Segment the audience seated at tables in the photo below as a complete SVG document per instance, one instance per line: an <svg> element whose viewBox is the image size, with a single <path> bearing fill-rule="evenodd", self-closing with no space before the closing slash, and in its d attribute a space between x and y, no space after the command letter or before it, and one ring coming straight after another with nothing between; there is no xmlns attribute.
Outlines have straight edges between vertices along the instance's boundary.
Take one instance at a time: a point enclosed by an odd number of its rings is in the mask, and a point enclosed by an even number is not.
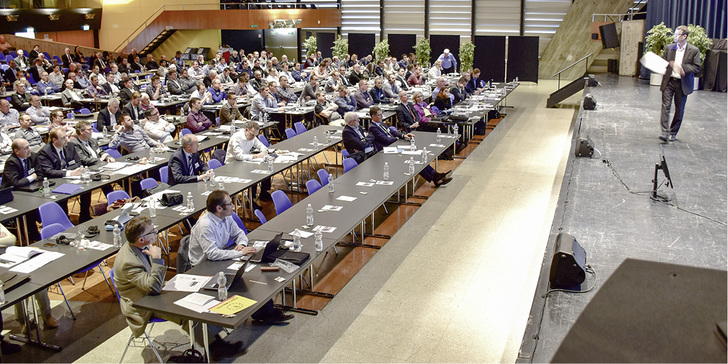
<svg viewBox="0 0 728 364"><path fill-rule="evenodd" d="M36 87L40 95L49 95L59 91L59 86L55 83L50 80L49 73L43 70L40 75L40 81L36 83Z"/></svg>
<svg viewBox="0 0 728 364"><path fill-rule="evenodd" d="M231 124L235 120L242 120L244 119L237 106L237 96L234 92L229 92L226 96L226 101L224 101L220 112L220 125Z"/></svg>
<svg viewBox="0 0 728 364"><path fill-rule="evenodd" d="M208 104L212 104L212 95L207 89L202 81L197 81L196 89L191 93L190 98L195 98L200 100L202 105Z"/></svg>
<svg viewBox="0 0 728 364"><path fill-rule="evenodd" d="M99 147L97 140L92 137L93 133L93 128L90 122L85 120L81 120L76 123L75 129L76 131L76 137L69 142L76 148L76 151L80 158L81 162L84 166L90 166L102 162L113 162L116 160ZM111 192L111 188L107 191L105 191L106 193Z"/></svg>
<svg viewBox="0 0 728 364"><path fill-rule="evenodd" d="M181 147L173 153L168 162L168 182L171 186L180 183L189 183L209 180L211 176L211 171L205 162L201 160L198 152L199 144L198 138L193 134L187 134L181 138Z"/></svg>
<svg viewBox="0 0 728 364"><path fill-rule="evenodd" d="M151 84L146 87L146 92L149 96L151 100L158 100L166 96L167 92L162 84L160 77L156 75L154 75L151 80Z"/></svg>
<svg viewBox="0 0 728 364"><path fill-rule="evenodd" d="M293 103L297 102L298 97L289 86L289 80L288 76L282 75L279 78L280 85L277 88L275 94L276 99L280 101L284 101L286 104Z"/></svg>
<svg viewBox="0 0 728 364"><path fill-rule="evenodd" d="M187 116L187 120L186 124L189 129L194 133L201 132L210 128L213 124L211 120L201 110L203 105L202 101L198 98L192 97L189 102L190 109Z"/></svg>
<svg viewBox="0 0 728 364"><path fill-rule="evenodd" d="M20 138L25 139L29 143L31 147L37 147L43 145L43 139L39 132L35 128L31 126L32 123L31 118L27 113L21 113L19 119L20 127L16 129L14 139Z"/></svg>
<svg viewBox="0 0 728 364"><path fill-rule="evenodd" d="M133 80L127 76L122 78L122 84L123 86L120 91L119 94L122 104L125 105L132 99L133 93L137 91L134 85Z"/></svg>
<svg viewBox="0 0 728 364"><path fill-rule="evenodd" d="M176 129L174 125L161 118L158 110L154 108L145 110L145 120L143 123L144 131L152 138L161 143L166 143L171 141L174 139L171 134Z"/></svg>
<svg viewBox="0 0 728 364"><path fill-rule="evenodd" d="M211 85L207 91L210 93L211 103L217 103L222 102L225 98L226 93L223 91L220 79L216 78L211 81Z"/></svg>
<svg viewBox="0 0 728 364"><path fill-rule="evenodd" d="M376 77L374 81L374 85L369 92L373 100L373 104L390 103L394 102L394 99L390 98L384 93L383 86L383 81L381 77Z"/></svg>
<svg viewBox="0 0 728 364"><path fill-rule="evenodd" d="M63 88L65 79L65 75L61 72L61 67L59 66L54 66L52 71L48 76L49 81L55 85L56 85L56 89L55 87L56 92L57 92Z"/></svg>
<svg viewBox="0 0 728 364"><path fill-rule="evenodd" d="M11 102L14 108L19 111L23 111L30 107L30 101L31 93L26 88L26 83L22 81L18 80L13 83L15 93L11 97Z"/></svg>
<svg viewBox="0 0 728 364"><path fill-rule="evenodd" d="M300 96L300 99L304 101L313 100L317 99L315 94L318 88L318 83L319 77L313 74L312 74L309 80L309 83L306 83Z"/></svg>
<svg viewBox="0 0 728 364"><path fill-rule="evenodd" d="M342 85L338 88L337 92L338 96L334 101L338 107L337 111L341 114L350 111L357 111L357 103L354 96L350 95L349 91L347 87Z"/></svg>
<svg viewBox="0 0 728 364"><path fill-rule="evenodd" d="M102 109L99 113L97 119L97 129L101 132L105 126L109 132L115 129L119 128L119 119L122 113L119 107L119 100L116 98L111 98L108 103L106 108Z"/></svg>
<svg viewBox="0 0 728 364"><path fill-rule="evenodd" d="M322 91L316 91L316 98L317 102L314 108L314 119L317 125L322 125L320 124L329 125L337 125L343 123L335 123L335 121L341 119L341 115L336 111L338 108L338 104L328 102L326 98L326 93Z"/></svg>
<svg viewBox="0 0 728 364"><path fill-rule="evenodd" d="M119 87L116 84L116 77L114 73L110 72L108 72L105 77L106 82L101 85L107 95L111 95L116 96L120 91Z"/></svg>
<svg viewBox="0 0 728 364"><path fill-rule="evenodd" d="M255 160L259 158L265 158L268 154L268 148L258 139L259 125L254 121L246 121L241 129L231 136L227 148L227 152L225 160L228 163L238 160L238 161ZM271 186L271 182L270 177L261 181L261 192L259 198L262 201L271 201L271 196L269 192ZM257 185L254 185L251 190L252 197L255 197L257 190Z"/></svg>
<svg viewBox="0 0 728 364"><path fill-rule="evenodd" d="M139 91L134 91L131 98L130 102L125 105L121 113L129 114L133 121L138 121L142 119L144 114L144 111L141 105L141 99L142 95Z"/></svg>
<svg viewBox="0 0 728 364"><path fill-rule="evenodd" d="M91 83L84 91L86 96L90 98L96 98L108 95L105 90L99 83L99 76L95 75L91 75Z"/></svg>
<svg viewBox="0 0 728 364"><path fill-rule="evenodd" d="M391 100L397 99L399 93L402 89L397 85L396 78L396 74L393 72L387 75L387 81L383 85L384 95Z"/></svg>
<svg viewBox="0 0 728 364"><path fill-rule="evenodd" d="M269 88L267 84L262 84L260 90L259 94L254 97L252 101L252 105L250 111L251 119L256 120L260 120L261 116L263 112L268 113L278 112L283 110L283 107L279 107L277 102L274 97L270 93Z"/></svg>
<svg viewBox="0 0 728 364"><path fill-rule="evenodd" d="M83 103L81 101L81 97L75 92L74 87L74 81L70 78L65 81L65 88L61 94L62 99L62 103L65 107L69 107L77 110L84 107Z"/></svg>
<svg viewBox="0 0 728 364"><path fill-rule="evenodd" d="M42 124L50 124L50 116L51 112L49 108L45 106L42 106L40 97L36 95L32 95L30 99L30 107L25 111L30 117L33 125Z"/></svg>
<svg viewBox="0 0 728 364"><path fill-rule="evenodd" d="M122 127L118 130L112 138L109 144L109 148L116 148L120 147L130 153L151 149L151 147L158 147L163 145L147 135L140 126L135 125L129 114L123 113L120 117L120 123Z"/></svg>
<svg viewBox="0 0 728 364"><path fill-rule="evenodd" d="M49 134L49 142L42 147L38 153L38 167L42 176L49 178L58 178L74 176L79 176L81 173L82 162L74 146L70 144L65 128L58 127L51 130ZM80 221L84 222L90 219L90 193L83 193L81 196L81 212ZM67 201L58 202L64 211L68 212Z"/></svg>
<svg viewBox="0 0 728 364"><path fill-rule="evenodd" d="M6 99L0 99L0 127L8 129L19 127L19 114L17 110L12 108L10 102Z"/></svg>

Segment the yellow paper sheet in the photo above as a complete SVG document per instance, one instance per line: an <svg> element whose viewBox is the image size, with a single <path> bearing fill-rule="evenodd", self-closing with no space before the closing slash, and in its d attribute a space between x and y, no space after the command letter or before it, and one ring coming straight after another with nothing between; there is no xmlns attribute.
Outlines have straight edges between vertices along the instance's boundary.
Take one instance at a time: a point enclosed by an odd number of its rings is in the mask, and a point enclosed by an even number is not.
<svg viewBox="0 0 728 364"><path fill-rule="evenodd" d="M236 295L235 295L215 306L210 309L210 311L216 313L228 316L231 316L251 306L257 302L257 301Z"/></svg>

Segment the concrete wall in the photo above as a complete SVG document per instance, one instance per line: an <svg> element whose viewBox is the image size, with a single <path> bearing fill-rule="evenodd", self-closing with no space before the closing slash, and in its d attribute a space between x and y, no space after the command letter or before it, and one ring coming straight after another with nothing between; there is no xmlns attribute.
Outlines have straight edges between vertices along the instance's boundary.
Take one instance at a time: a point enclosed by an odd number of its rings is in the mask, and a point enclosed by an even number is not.
<svg viewBox="0 0 728 364"><path fill-rule="evenodd" d="M178 30L158 48L153 53L155 59L159 59L162 54L166 55L168 60L174 57L177 50L184 52L187 47L208 47L211 49L206 58L214 57L216 51L218 50L221 43L221 32L218 28L211 30Z"/></svg>

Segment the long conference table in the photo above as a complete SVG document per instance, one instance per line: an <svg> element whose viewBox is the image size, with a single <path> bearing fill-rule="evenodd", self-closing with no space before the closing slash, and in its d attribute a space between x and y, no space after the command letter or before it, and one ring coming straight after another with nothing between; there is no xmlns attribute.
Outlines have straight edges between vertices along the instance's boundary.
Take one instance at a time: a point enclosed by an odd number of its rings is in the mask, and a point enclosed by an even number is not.
<svg viewBox="0 0 728 364"><path fill-rule="evenodd" d="M206 324L233 329L240 327L244 321L265 303L290 284L293 292L293 303L289 308L296 310L296 277L302 275L306 269L310 269L313 262L358 227L377 209L385 203L390 202L390 198L409 188L409 183L413 183L420 171L425 168L425 164L415 163L415 175L408 175L409 155L400 153L386 154L380 152L358 166L333 181L335 191L331 194L325 186L248 234L249 241L269 241L280 232L284 233L284 239L290 238L289 233L297 228L304 231L307 204L311 204L314 210L314 224L337 228L332 232L323 234L323 251L315 251L313 236L302 239L302 252L310 253L310 258L290 273L284 271L262 272L259 264L244 274L241 280L230 288L228 296L237 295L254 300L254 304L232 316L223 316L213 313L201 313L178 306L174 302L188 296L188 292L164 291L159 295L147 296L133 303L135 307L202 323L205 352L210 353L206 335ZM415 132L416 140L428 149L428 164L434 161L438 155L455 142L455 136L445 137L439 145L436 141L434 133ZM205 260L186 273L197 275L212 276L221 271L226 271L233 261L209 261ZM383 167L385 162L389 163L391 184L376 183L383 179ZM338 212L320 210L326 205L343 206ZM342 201L341 196L357 198L352 201ZM396 145L404 146L409 144L400 140ZM373 181L374 185L362 186L360 182L369 183ZM418 154L413 160L420 162L422 157Z"/></svg>

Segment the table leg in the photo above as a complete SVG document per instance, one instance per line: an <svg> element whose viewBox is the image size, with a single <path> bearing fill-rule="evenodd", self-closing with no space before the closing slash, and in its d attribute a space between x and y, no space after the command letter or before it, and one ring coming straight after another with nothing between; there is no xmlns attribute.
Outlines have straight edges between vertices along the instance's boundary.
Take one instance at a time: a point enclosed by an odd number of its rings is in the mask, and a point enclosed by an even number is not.
<svg viewBox="0 0 728 364"><path fill-rule="evenodd" d="M211 356L209 348L209 341L207 328L207 324L203 322L202 324L203 342L204 344L205 356L208 364L211 362Z"/></svg>
<svg viewBox="0 0 728 364"><path fill-rule="evenodd" d="M42 342L40 335L40 331L39 324L36 311L33 305L34 312L36 332L36 340L31 339L31 334L32 326L28 320L27 313L26 300L21 301L23 319L26 324L27 332L25 337L16 335L9 335L10 338L16 341L22 342L33 345L48 349L51 349L59 352L63 349L59 346L49 344ZM32 300L35 297L31 296L28 299Z"/></svg>

